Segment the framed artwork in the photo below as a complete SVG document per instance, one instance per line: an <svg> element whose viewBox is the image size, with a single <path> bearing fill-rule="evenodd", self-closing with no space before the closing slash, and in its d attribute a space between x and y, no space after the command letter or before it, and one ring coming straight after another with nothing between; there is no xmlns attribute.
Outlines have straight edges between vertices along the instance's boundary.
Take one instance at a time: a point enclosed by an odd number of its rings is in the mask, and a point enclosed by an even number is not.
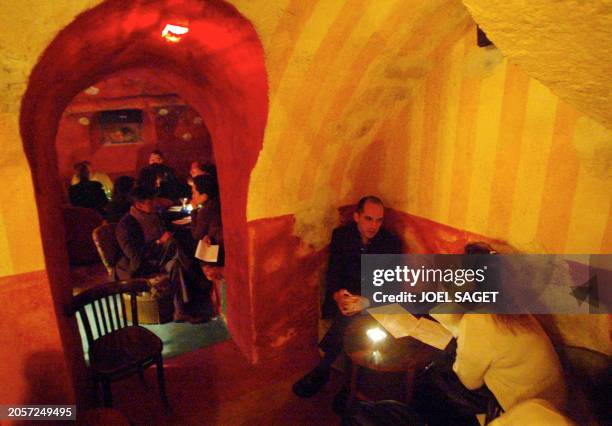
<svg viewBox="0 0 612 426"><path fill-rule="evenodd" d="M101 123L102 136L103 144L125 144L142 142L141 135L142 127L142 123Z"/></svg>
<svg viewBox="0 0 612 426"><path fill-rule="evenodd" d="M142 130L142 110L112 110L110 111L101 111L99 115L99 120L102 137L102 143L110 145L121 144L128 144L142 142L141 134Z"/></svg>

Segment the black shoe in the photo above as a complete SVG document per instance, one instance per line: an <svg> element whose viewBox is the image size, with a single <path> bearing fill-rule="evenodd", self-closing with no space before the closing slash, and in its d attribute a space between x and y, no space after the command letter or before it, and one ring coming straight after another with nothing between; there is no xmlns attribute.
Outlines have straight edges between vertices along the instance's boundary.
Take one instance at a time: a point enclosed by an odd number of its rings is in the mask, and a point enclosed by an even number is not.
<svg viewBox="0 0 612 426"><path fill-rule="evenodd" d="M292 388L293 392L298 396L304 398L308 398L314 395L328 382L330 374L329 370L316 367L295 383Z"/></svg>
<svg viewBox="0 0 612 426"><path fill-rule="evenodd" d="M350 394L350 390L345 385L334 397L332 403L332 409L336 414L341 416L344 415L347 410L347 404L349 400Z"/></svg>

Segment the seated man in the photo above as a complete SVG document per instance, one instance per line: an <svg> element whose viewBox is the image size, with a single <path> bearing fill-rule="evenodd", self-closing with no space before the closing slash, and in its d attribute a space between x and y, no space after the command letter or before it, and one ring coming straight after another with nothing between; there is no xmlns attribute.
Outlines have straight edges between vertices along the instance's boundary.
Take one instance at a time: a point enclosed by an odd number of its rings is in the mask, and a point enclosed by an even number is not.
<svg viewBox="0 0 612 426"><path fill-rule="evenodd" d="M171 233L163 229L161 220L155 210L154 203L154 194L149 188L138 186L131 192L132 206L129 212L118 222L116 230L116 236L123 255L116 265L116 274L119 279L127 279L135 277L141 277L165 271L169 273L170 282L174 292L174 321L179 322L187 320L194 323L203 321L203 317L188 315L186 307L193 297L198 288L198 284L202 279L202 274L197 266L183 251L174 239Z"/></svg>
<svg viewBox="0 0 612 426"><path fill-rule="evenodd" d="M90 180L90 170L85 162L75 164L74 168L78 177L78 183L74 184L69 187L69 198L72 205L82 207L91 208L95 209L102 214L104 214L104 208L108 201L101 183L96 181Z"/></svg>
<svg viewBox="0 0 612 426"><path fill-rule="evenodd" d="M89 180L99 182L102 186L105 194L108 199L113 191L113 183L110 178L106 173L94 170L92 165L90 161L85 160L74 165L75 174L71 177L71 185L77 185L81 180L78 169L81 165L87 168L89 172Z"/></svg>
<svg viewBox="0 0 612 426"><path fill-rule="evenodd" d="M361 254L394 254L401 253L401 242L397 237L381 227L384 214L384 205L378 197L367 196L358 201L357 210L353 215L354 223L334 229L332 236L329 264L326 278L327 292L335 302L335 316L331 326L319 345L325 355L314 369L294 384L293 390L299 397L309 397L317 393L328 380L332 363L343 350L343 335L352 318L368 305L367 299L361 297ZM347 391L343 389L336 399L335 404L340 403Z"/></svg>

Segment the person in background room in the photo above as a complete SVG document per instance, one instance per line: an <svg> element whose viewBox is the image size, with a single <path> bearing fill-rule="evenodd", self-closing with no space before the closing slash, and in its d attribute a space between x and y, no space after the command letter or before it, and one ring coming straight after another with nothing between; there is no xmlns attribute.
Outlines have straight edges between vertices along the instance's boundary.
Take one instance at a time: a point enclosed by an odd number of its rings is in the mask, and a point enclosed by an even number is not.
<svg viewBox="0 0 612 426"><path fill-rule="evenodd" d="M168 272L170 281L174 294L174 322L189 321L193 323L204 322L204 317L197 314L191 316L190 311L196 311L198 307L189 305L201 285L203 277L200 269L176 242L171 233L163 228L161 219L155 210L154 199L155 195L148 187L136 186L131 193L132 206L129 211L118 223L116 229L116 235L122 254L116 266L117 278L122 280L137 277L144 277L161 272Z"/></svg>
<svg viewBox="0 0 612 426"><path fill-rule="evenodd" d="M190 195L190 187L183 181L179 180L173 168L167 165L164 154L159 150L155 150L151 152L149 159L149 167L155 170L161 178L158 185L158 197L169 199L176 203L178 199L185 197L188 198Z"/></svg>
<svg viewBox="0 0 612 426"><path fill-rule="evenodd" d="M325 354L316 367L293 385L293 392L300 397L310 397L317 393L329 379L331 366L334 361L343 350L343 335L352 319L368 305L367 300L361 296L361 254L401 254L401 242L398 237L381 227L384 215L384 205L378 197L366 196L359 201L351 224L339 227L333 231L330 252L329 264L326 279L328 298L336 303L331 306L336 312L331 326L319 345ZM348 396L348 389L343 388L334 399L334 410L342 410Z"/></svg>
<svg viewBox="0 0 612 426"><path fill-rule="evenodd" d="M149 191L155 193L155 204L157 208L165 209L174 204L175 200L168 198L170 195L161 193L161 185L164 174L162 169L154 165L150 165L142 168L140 171L136 180L136 186L146 187Z"/></svg>
<svg viewBox="0 0 612 426"><path fill-rule="evenodd" d="M193 161L190 166L190 174L191 178L195 178L196 176L203 175L207 175L211 176L216 179L217 175L216 170L216 166L209 162Z"/></svg>
<svg viewBox="0 0 612 426"><path fill-rule="evenodd" d="M198 175L193 180L193 188L192 203L195 207L191 214L192 218L191 223L191 231L193 240L197 242L201 240L203 244L209 245L219 245L219 255L216 263L206 263L203 267L204 273L213 284L211 295L215 317L221 314L221 290L222 272L221 268L224 263L223 230L221 216L221 210L219 198L219 193L217 181L209 175Z"/></svg>
<svg viewBox="0 0 612 426"><path fill-rule="evenodd" d="M84 164L88 168L89 172L89 180L94 181L100 182L102 185L106 196L109 200L112 193L113 187L113 183L107 174L93 169L91 162L87 161L83 161L74 165L75 173L71 179L71 185L76 185L80 180L78 173L76 173L76 169L79 164Z"/></svg>
<svg viewBox="0 0 612 426"><path fill-rule="evenodd" d="M70 186L69 189L69 198L72 205L77 206L91 208L95 209L104 215L104 208L108 200L104 192L102 184L96 181L91 181L89 175L89 168L85 162L75 164L75 170L78 177L78 183Z"/></svg>
<svg viewBox="0 0 612 426"><path fill-rule="evenodd" d="M148 164L150 165L154 164L165 165L165 157L161 151L159 150L155 150L150 153Z"/></svg>
<svg viewBox="0 0 612 426"><path fill-rule="evenodd" d="M120 176L115 180L112 198L107 204L105 208L106 215L105 216L108 221L112 223L116 223L130 210L131 203L129 195L133 188L135 183L135 178L128 176Z"/></svg>

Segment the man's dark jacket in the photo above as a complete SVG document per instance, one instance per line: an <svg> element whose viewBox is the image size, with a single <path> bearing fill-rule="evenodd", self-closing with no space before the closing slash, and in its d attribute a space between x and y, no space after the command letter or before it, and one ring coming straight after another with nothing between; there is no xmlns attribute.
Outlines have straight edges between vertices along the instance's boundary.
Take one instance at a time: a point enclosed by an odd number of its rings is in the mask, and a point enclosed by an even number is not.
<svg viewBox="0 0 612 426"><path fill-rule="evenodd" d="M115 267L117 277L122 280L134 277L143 276L157 272L159 267L156 261L159 262L159 247L155 244L155 240L145 245L144 234L142 228L134 216L127 214L118 223L116 229L116 237L122 252L121 256Z"/></svg>
<svg viewBox="0 0 612 426"><path fill-rule="evenodd" d="M356 222L347 225L336 228L333 232L330 247L330 253L329 264L326 277L326 298L323 308L323 317L329 317L336 313L337 307L333 299L333 293L343 288L354 294L361 294L361 254L401 254L402 244L398 237L383 228L364 246Z"/></svg>

